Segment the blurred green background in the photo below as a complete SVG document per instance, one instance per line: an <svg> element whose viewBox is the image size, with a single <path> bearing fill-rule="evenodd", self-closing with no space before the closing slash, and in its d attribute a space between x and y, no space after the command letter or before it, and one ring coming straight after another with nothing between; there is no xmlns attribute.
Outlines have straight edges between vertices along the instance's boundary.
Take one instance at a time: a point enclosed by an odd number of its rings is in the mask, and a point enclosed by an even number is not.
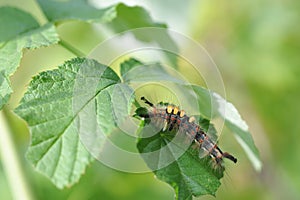
<svg viewBox="0 0 300 200"><path fill-rule="evenodd" d="M224 133L221 142L225 149L232 145L239 160L238 165L228 165L227 173L217 193L216 199L300 199L300 148L298 136L300 132L300 125L298 117L300 112L300 55L300 1L283 0L262 0L228 1L212 0L200 1L194 0L188 1L170 0L162 1L156 0L140 1L139 0L122 1L129 5L140 5L145 7L156 21L167 23L171 29L186 34L204 46L217 64L224 80L228 100L234 104L248 124L256 144L260 151L263 163L263 170L259 173L255 172L242 149L238 146L231 134ZM25 159L24 155L29 142L29 132L24 122L11 113L20 100L32 76L44 70L53 68L74 56L59 45L49 47L30 51L25 50L19 69L11 79L14 92L5 110L9 118L9 124L12 129L13 137L29 189L35 199L173 199L173 191L168 185L153 178L153 174L129 174L116 171L96 162L90 166L78 184L71 188L62 190L56 189L49 180L36 172ZM99 29L89 24L81 22L70 22L58 28L60 36L76 47L87 53L106 37ZM0 0L0 6L9 5L17 7L31 13L41 23L46 23L45 18L36 3L31 0L20 1L14 0L9 1ZM10 188L0 157L0 199L12 199ZM112 4L119 1L95 1L99 6ZM206 196L198 199L215 199L214 197Z"/></svg>

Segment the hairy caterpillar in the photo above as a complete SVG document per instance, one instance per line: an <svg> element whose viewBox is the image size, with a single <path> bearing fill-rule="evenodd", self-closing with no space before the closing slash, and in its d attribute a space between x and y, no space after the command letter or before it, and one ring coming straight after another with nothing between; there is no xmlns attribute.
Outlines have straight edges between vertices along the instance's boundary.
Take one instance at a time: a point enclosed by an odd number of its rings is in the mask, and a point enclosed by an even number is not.
<svg viewBox="0 0 300 200"><path fill-rule="evenodd" d="M211 139L205 132L198 123L195 122L195 118L187 116L184 110L180 110L178 107L171 104L166 103L162 103L155 105L149 101L144 97L140 98L151 107L144 112L137 112L137 116L150 120L155 123L153 124L162 125L162 131L170 131L175 129L182 133L185 133L190 140L195 142L199 146L200 150L200 157L202 157L205 155L209 155L214 160L217 165L221 165L224 157L236 163L237 159L233 156L227 152L223 152L218 146L216 142Z"/></svg>

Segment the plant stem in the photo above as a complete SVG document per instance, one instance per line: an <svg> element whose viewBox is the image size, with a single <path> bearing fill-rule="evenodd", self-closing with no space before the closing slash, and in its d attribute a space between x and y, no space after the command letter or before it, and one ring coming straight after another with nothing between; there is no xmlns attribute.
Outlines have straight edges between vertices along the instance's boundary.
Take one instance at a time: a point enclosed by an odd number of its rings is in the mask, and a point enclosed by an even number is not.
<svg viewBox="0 0 300 200"><path fill-rule="evenodd" d="M0 136L1 137L0 142L0 149L1 159L3 166L4 171L6 175L9 185L11 189L11 192L13 199L33 200L28 184L25 180L25 177L22 170L20 163L20 161L16 152L16 148L12 139L10 130L9 130L4 111L0 111L0 125L1 129Z"/></svg>
<svg viewBox="0 0 300 200"><path fill-rule="evenodd" d="M61 39L60 38L59 44L69 51L73 53L75 55L79 57L85 57L85 54L76 48L71 45L65 41Z"/></svg>

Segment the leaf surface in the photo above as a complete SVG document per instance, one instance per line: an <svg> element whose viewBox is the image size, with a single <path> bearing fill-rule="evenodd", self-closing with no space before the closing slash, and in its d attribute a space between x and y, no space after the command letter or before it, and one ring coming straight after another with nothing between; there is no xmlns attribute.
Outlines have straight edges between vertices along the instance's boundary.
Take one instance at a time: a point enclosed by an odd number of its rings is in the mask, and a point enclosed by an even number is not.
<svg viewBox="0 0 300 200"><path fill-rule="evenodd" d="M165 69L161 64L157 63L145 64L135 59L131 58L121 64L121 73L123 80L125 83L146 82L159 82L166 81L181 84L185 84L185 80L176 77Z"/></svg>
<svg viewBox="0 0 300 200"><path fill-rule="evenodd" d="M102 9L98 9L89 4L87 0L70 0L66 1L48 0L47 1L43 0L38 0L38 3L49 21L54 22L66 20L80 20L90 22L101 22L103 23L111 21L112 19L116 17L116 13L115 6L110 7Z"/></svg>
<svg viewBox="0 0 300 200"><path fill-rule="evenodd" d="M185 141L185 137L180 137L174 140L174 136L177 132L161 132L149 137L149 133L152 134L148 129L142 129L139 138L137 146L143 158L149 167L155 174L157 178L167 183L174 188L176 195L176 199L184 200L187 199L192 199L192 196L199 196L208 194L214 196L221 183L218 179L222 178L224 167L218 170L214 170L211 165L209 158L200 159L198 155L198 150L193 146L186 148L180 145ZM209 122L209 121L200 117L199 124L207 131ZM211 124L210 127L211 127L208 131L214 133L215 130ZM140 127L144 127L143 123ZM169 160L169 164L165 162Z"/></svg>
<svg viewBox="0 0 300 200"><path fill-rule="evenodd" d="M175 76L169 72L168 73L162 65L157 64L153 65L140 65L128 71L123 77L124 81L129 83L140 82L150 82L148 81L157 82L168 81L179 85L182 90L183 90L185 95L193 102L197 102L199 110L202 116L210 120L219 117L224 119L225 125L228 129L232 131L238 142L241 145L252 164L256 170L260 171L262 167L259 152L249 131L246 123L241 117L237 110L232 104L228 102L218 94L202 87L197 85L187 85L186 81L183 80ZM142 73L146 71L148 73ZM217 136L213 137L217 139Z"/></svg>
<svg viewBox="0 0 300 200"><path fill-rule="evenodd" d="M120 4L116 6L117 16L112 21L109 25L115 32L120 33L129 30L134 30L133 33L136 38L141 41L146 42L155 42L158 46L158 50L164 51L165 55L175 69L177 66L177 57L179 50L176 44L168 32L166 24L160 23L155 22L144 8L137 6L129 7L124 4ZM144 27L154 27L146 30L140 29Z"/></svg>
<svg viewBox="0 0 300 200"><path fill-rule="evenodd" d="M69 186L77 182L88 164L93 160L91 154L88 152L79 135L82 129L87 136L93 137L94 132L90 129L83 129L86 127L100 127L101 133L108 134L118 124L113 120L108 122L109 116L113 116L114 111L106 108L114 108L111 99L106 99L107 96L115 98L115 96L132 94L130 88L121 85L119 77L108 67L93 60L77 58L66 62L57 69L40 73L39 75L33 78L27 91L15 112L27 122L29 126L31 134L31 143L27 153L27 158L35 167L39 171L48 177L59 188ZM80 119L86 115L91 116L97 116L96 124L92 119ZM119 115L128 115L128 108L119 111ZM106 139L100 135L100 140ZM101 145L96 147L101 150ZM121 106L125 105L118 101Z"/></svg>
<svg viewBox="0 0 300 200"><path fill-rule="evenodd" d="M13 7L1 7L0 10L0 27L6 27L0 29L0 43L12 39L18 35L20 34L39 27L39 25L37 22L30 14Z"/></svg>
<svg viewBox="0 0 300 200"><path fill-rule="evenodd" d="M38 0L38 2L43 11L50 22L56 22L68 20L79 20L89 22L93 22L106 23L110 29L111 29L116 33L121 33L125 31L132 30L135 37L139 40L145 42L156 42L159 47L164 51L166 56L175 68L177 65L177 55L179 51L176 44L168 33L166 24L158 23L153 20L148 12L143 7L137 6L128 6L122 3L120 3L104 8L97 8L90 4L85 0L70 0L66 1L48 0ZM137 28L154 27L153 29L146 31L138 31Z"/></svg>
<svg viewBox="0 0 300 200"><path fill-rule="evenodd" d="M246 122L242 119L236 108L232 104L228 102L218 94L210 91L204 88L199 86L193 85L193 89L196 95L197 95L197 99L201 112L205 117L209 118L213 118L220 117L224 119L226 127L233 132L238 142L242 147L256 170L261 171L262 165L260 158L259 152L248 129Z"/></svg>
<svg viewBox="0 0 300 200"><path fill-rule="evenodd" d="M5 29L1 29L0 34L0 70L5 79L7 84L1 84L0 87L1 94L0 95L0 109L6 104L12 91L9 81L9 76L13 74L16 70L19 65L20 61L22 57L22 49L27 48L32 49L57 43L59 39L53 24L47 24L41 27L39 25L35 19L29 14L25 12L15 8L7 7L0 7L0 23L1 27L6 27ZM8 90L7 85L9 88Z"/></svg>
<svg viewBox="0 0 300 200"><path fill-rule="evenodd" d="M131 58L121 63L120 67L120 71L122 78L124 75L125 77L127 73L134 68L143 65L143 63L138 60L134 59L135 58Z"/></svg>

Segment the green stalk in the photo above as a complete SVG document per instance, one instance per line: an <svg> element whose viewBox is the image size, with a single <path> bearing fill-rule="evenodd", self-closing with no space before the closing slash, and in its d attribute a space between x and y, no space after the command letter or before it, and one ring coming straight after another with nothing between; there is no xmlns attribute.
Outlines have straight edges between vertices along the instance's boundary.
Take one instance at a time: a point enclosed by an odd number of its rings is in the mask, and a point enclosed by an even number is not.
<svg viewBox="0 0 300 200"><path fill-rule="evenodd" d="M66 49L75 55L79 57L85 57L85 54L76 48L72 46L72 45L61 39L60 38L59 44Z"/></svg>
<svg viewBox="0 0 300 200"><path fill-rule="evenodd" d="M0 125L1 129L0 134L0 149L1 159L4 171L10 187L13 199L32 200L33 198L29 189L29 185L26 181L20 162L20 160L16 152L16 147L13 141L11 136L12 134L9 129L4 111L0 111Z"/></svg>

